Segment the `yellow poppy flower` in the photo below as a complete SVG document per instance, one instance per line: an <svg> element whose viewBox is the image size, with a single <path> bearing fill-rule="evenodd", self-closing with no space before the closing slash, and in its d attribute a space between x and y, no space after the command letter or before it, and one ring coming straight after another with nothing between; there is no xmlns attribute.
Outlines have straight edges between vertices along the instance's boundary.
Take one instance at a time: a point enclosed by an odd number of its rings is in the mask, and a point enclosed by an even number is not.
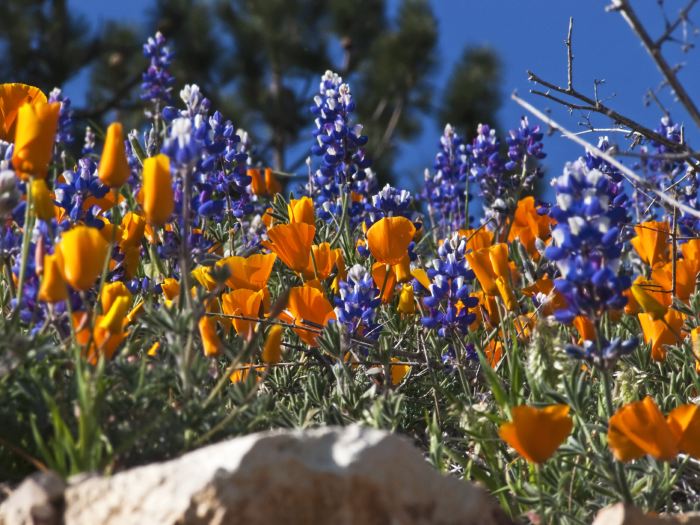
<svg viewBox="0 0 700 525"><path fill-rule="evenodd" d="M399 297L399 302L397 307L397 311L403 314L410 315L414 314L416 310L413 286L409 283L410 284L403 284Z"/></svg>
<svg viewBox="0 0 700 525"><path fill-rule="evenodd" d="M567 438L573 427L573 421L569 414L569 406L559 404L540 408L524 405L517 406L512 409L512 422L502 424L499 429L499 436L529 462L542 463L552 456L556 450Z"/></svg>
<svg viewBox="0 0 700 525"><path fill-rule="evenodd" d="M116 281L114 282L105 284L100 295L100 299L102 311L104 313L109 311L116 300L120 297L125 297L128 305L131 301L132 297L131 293L122 281Z"/></svg>
<svg viewBox="0 0 700 525"><path fill-rule="evenodd" d="M411 366L404 364L391 364L390 366L391 380L392 387L400 384L405 377L411 370ZM390 362L396 363L401 361L396 357L392 357Z"/></svg>
<svg viewBox="0 0 700 525"><path fill-rule="evenodd" d="M35 212L37 217L45 221L48 221L55 217L55 209L52 197L45 180L40 178L32 178L30 186L30 190L32 194L32 199Z"/></svg>
<svg viewBox="0 0 700 525"><path fill-rule="evenodd" d="M120 246L123 250L128 247L138 247L143 239L145 232L146 222L143 216L130 211L123 216L121 223L121 231Z"/></svg>
<svg viewBox="0 0 700 525"><path fill-rule="evenodd" d="M159 155L145 159L143 167L143 186L141 190L142 205L146 219L148 223L156 226L161 226L166 223L172 214L174 209L174 194L172 186L172 179L170 171L170 160L164 153Z"/></svg>
<svg viewBox="0 0 700 525"><path fill-rule="evenodd" d="M384 264L395 265L400 264L402 260L407 253L409 245L413 239L416 231L415 227L412 222L404 217L399 216L397 217L385 217L374 223L368 230L366 236L369 250L377 262Z"/></svg>

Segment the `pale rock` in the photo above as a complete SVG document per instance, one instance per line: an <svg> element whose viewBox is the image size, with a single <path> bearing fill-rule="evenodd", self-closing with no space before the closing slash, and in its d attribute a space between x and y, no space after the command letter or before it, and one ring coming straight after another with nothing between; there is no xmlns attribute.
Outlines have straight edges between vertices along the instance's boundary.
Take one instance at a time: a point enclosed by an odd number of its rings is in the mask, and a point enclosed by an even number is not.
<svg viewBox="0 0 700 525"><path fill-rule="evenodd" d="M700 513L695 512L691 513L671 515L650 515L631 505L626 505L623 503L619 503L607 507L601 510L597 515L592 525L700 525Z"/></svg>
<svg viewBox="0 0 700 525"><path fill-rule="evenodd" d="M462 524L498 525L511 523L492 498L482 489L470 483L440 475L424 459L419 450L403 438L378 430L351 426L344 428L329 427L311 431L291 431L254 434L202 448L171 461L137 468L108 477L88 479L68 488L65 494L65 525L148 525L243 524L248 525L332 523L336 525L409 524L441 525Z"/></svg>
<svg viewBox="0 0 700 525"><path fill-rule="evenodd" d="M62 524L63 506L63 494L66 485L62 478L53 472L38 472L26 478L9 496L0 506L0 525L58 525Z"/></svg>

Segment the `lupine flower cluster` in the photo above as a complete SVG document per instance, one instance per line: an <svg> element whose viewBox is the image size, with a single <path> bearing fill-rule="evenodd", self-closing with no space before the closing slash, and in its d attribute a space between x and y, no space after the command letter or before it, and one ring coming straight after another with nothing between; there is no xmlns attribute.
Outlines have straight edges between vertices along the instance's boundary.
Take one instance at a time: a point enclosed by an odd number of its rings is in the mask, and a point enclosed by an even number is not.
<svg viewBox="0 0 700 525"><path fill-rule="evenodd" d="M172 99L171 93L175 80L170 71L170 67L172 59L172 53L167 46L165 37L158 31L153 37L149 37L147 42L143 45L143 53L149 61L149 66L142 76L141 93L141 99L148 101L152 104L155 109L156 113L161 109L170 104Z"/></svg>

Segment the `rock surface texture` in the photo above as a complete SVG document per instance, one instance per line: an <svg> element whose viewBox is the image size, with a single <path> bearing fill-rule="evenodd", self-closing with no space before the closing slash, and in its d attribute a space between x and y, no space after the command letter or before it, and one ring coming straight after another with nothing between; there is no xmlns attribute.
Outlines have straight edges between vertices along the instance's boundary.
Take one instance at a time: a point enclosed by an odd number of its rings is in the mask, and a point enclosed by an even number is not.
<svg viewBox="0 0 700 525"><path fill-rule="evenodd" d="M273 432L250 435L200 449L172 461L140 467L108 477L92 477L71 485L64 492L65 511L63 517L65 525L232 524L316 524L331 523L335 525L410 524L468 524L497 525L511 523L494 501L484 490L472 484L440 475L423 458L422 454L405 439L382 431L352 426L344 428L331 427L305 432ZM0 524L9 517L2 510L13 498L13 494L0 509Z"/></svg>

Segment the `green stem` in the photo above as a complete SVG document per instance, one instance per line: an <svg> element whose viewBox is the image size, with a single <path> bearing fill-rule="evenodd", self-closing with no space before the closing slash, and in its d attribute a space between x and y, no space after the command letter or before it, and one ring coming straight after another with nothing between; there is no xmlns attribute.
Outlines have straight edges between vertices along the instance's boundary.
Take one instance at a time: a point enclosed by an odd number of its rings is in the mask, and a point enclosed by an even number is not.
<svg viewBox="0 0 700 525"><path fill-rule="evenodd" d="M19 313L22 304L24 283L26 278L26 270L31 240L32 222L33 195L31 189L31 181L26 181L26 205L24 221L24 226L22 242L22 247L17 290L17 303L15 313L15 319L19 321Z"/></svg>
<svg viewBox="0 0 700 525"><path fill-rule="evenodd" d="M611 458L613 470L615 472L620 491L625 503L631 504L633 501L622 464ZM601 366L600 371L603 377L603 383L608 422L614 413L612 398L612 384L609 370Z"/></svg>

